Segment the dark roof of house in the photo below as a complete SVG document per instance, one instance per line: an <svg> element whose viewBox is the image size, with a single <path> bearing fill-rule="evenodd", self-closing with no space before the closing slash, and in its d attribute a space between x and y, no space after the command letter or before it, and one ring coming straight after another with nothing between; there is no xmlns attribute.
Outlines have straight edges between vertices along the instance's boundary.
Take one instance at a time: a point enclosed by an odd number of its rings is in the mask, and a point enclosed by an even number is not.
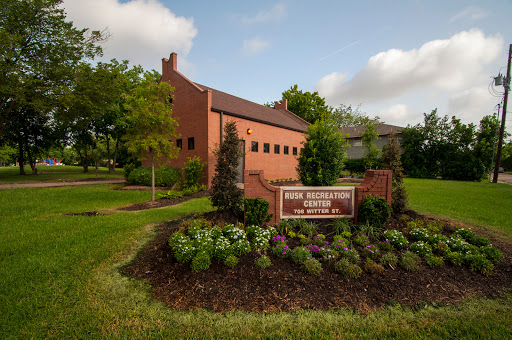
<svg viewBox="0 0 512 340"><path fill-rule="evenodd" d="M404 128L402 127L381 123L376 124L377 130L377 135L382 136L393 134L400 134ZM355 138L360 137L362 133L366 130L366 126L360 125L361 126L348 127L344 127L339 130L344 134L348 134L350 136L347 138Z"/></svg>
<svg viewBox="0 0 512 340"><path fill-rule="evenodd" d="M195 83L200 89L212 91L212 111L221 112L229 115L263 123L283 128L300 132L306 131L309 124L306 121L287 110L278 110L261 105L199 84Z"/></svg>

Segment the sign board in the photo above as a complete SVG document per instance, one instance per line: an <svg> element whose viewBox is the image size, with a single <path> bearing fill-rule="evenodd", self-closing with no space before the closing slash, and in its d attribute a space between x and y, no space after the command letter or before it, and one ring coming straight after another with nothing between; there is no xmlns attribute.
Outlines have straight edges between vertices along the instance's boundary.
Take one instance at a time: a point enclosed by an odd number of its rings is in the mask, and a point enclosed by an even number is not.
<svg viewBox="0 0 512 340"><path fill-rule="evenodd" d="M281 211L281 219L300 218L334 218L345 217L354 218L354 197L355 187L280 187Z"/></svg>

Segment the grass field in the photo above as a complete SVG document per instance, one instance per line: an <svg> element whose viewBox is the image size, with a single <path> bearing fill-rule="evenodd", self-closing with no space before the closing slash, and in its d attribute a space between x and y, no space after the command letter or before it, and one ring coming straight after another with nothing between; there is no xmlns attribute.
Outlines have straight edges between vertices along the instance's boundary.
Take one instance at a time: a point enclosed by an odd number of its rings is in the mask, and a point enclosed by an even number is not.
<svg viewBox="0 0 512 340"><path fill-rule="evenodd" d="M123 177L123 169L116 169L115 173L110 174L107 168L98 168L98 174L96 174L96 169L93 167L89 167L89 173L83 173L83 167L73 166L47 166L39 165L35 167L38 169L38 175L32 175L32 169L28 166L25 167L26 176L19 176L19 167L0 167L0 184L5 183L25 183L51 181L72 181L93 178L116 178Z"/></svg>
<svg viewBox="0 0 512 340"><path fill-rule="evenodd" d="M154 225L166 220L195 213L209 211L211 207L207 198L192 200L173 207L134 212L120 212L114 208L150 199L150 191L124 191L112 190L110 185L37 189L18 189L0 190L0 241L0 338L212 338L393 338L401 339L418 338L474 338L501 339L510 337L512 320L512 294L500 299L471 299L454 306L444 306L423 304L411 309L395 305L365 315L346 309L331 311L304 311L289 313L256 314L236 311L220 314L205 310L186 312L171 310L162 304L151 299L151 290L145 283L120 275L119 268L130 261L140 248L154 236ZM469 218L466 222L481 225L489 224L491 230L510 231L509 225L493 218L490 222L480 213L473 213L475 203L456 203L449 200L438 203L447 193L437 191L450 183L443 181L406 180L411 206L419 210L449 216L456 214ZM454 183L446 188L457 202L467 199L469 189L474 196L497 195L497 202L486 207L488 216L504 213L496 206L510 204L511 187L486 187L471 183ZM92 217L62 215L93 210L103 214Z"/></svg>

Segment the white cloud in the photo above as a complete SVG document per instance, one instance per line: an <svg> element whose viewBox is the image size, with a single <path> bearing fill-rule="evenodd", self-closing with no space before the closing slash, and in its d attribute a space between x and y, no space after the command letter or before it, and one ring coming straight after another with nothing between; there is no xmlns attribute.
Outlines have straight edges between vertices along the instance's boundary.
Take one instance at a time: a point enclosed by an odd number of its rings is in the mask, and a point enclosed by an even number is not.
<svg viewBox="0 0 512 340"><path fill-rule="evenodd" d="M287 9L285 4L281 3L277 3L269 9L259 11L256 15L252 16L248 16L244 15L240 17L241 22L245 24L258 24L272 22L278 22L287 16Z"/></svg>
<svg viewBox="0 0 512 340"><path fill-rule="evenodd" d="M483 67L496 60L504 45L503 38L499 36L485 36L482 31L476 29L461 32L445 40L435 40L426 43L419 48L407 51L396 49L391 49L371 57L365 67L349 80L344 73L334 72L327 75L318 81L316 89L326 100L329 105L350 104L365 104L382 102L415 91L429 89L436 91L447 92L461 91L477 83L488 82L482 73Z"/></svg>
<svg viewBox="0 0 512 340"><path fill-rule="evenodd" d="M176 52L185 57L192 47L194 38L197 32L192 18L178 17L157 0L132 0L122 4L117 0L64 0L63 4L69 20L72 20L77 27L85 27L95 30L102 30L108 27L111 37L103 46L105 59L117 58L118 60L127 59L133 64L140 64L147 69L154 68L160 71L160 60L172 52Z"/></svg>
<svg viewBox="0 0 512 340"><path fill-rule="evenodd" d="M244 40L243 43L242 52L241 50L242 55L249 56L253 56L262 52L270 47L270 43L267 41L263 40L259 38L253 38L255 39L248 40Z"/></svg>
<svg viewBox="0 0 512 340"><path fill-rule="evenodd" d="M456 22L457 21L477 21L486 18L489 14L488 12L481 8L476 6L469 6L464 9L449 19L450 23Z"/></svg>
<svg viewBox="0 0 512 340"><path fill-rule="evenodd" d="M492 107L502 99L500 98L496 98L490 95L486 86L481 87L476 87L456 93L450 96L448 104L449 115L452 116L454 115L461 120L468 122L479 122L483 116L493 114ZM487 108L487 110L482 110L482 108Z"/></svg>
<svg viewBox="0 0 512 340"><path fill-rule="evenodd" d="M413 110L404 104L397 104L381 110L377 112L377 116L379 116L380 120L388 124L403 126L405 126L408 124L412 124L418 120L418 117L422 117L420 113Z"/></svg>

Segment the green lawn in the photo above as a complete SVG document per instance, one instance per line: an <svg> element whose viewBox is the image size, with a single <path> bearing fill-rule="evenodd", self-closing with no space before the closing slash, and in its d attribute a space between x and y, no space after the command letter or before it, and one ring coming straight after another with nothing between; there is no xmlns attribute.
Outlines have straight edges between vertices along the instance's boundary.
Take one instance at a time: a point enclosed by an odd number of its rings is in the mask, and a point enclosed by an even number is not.
<svg viewBox="0 0 512 340"><path fill-rule="evenodd" d="M0 167L0 184L5 183L25 183L51 181L71 181L92 178L116 178L123 177L123 169L116 169L115 173L110 174L107 168L99 167L97 176L95 167L89 167L89 173L83 173L83 167L75 166L49 166L39 165L35 167L38 169L38 175L32 175L32 169L28 166L25 167L25 172L27 174L23 176L19 175L19 167Z"/></svg>
<svg viewBox="0 0 512 340"><path fill-rule="evenodd" d="M409 206L416 211L447 217L477 226L490 227L512 236L512 214L510 210L512 206L512 186L500 183L496 184L485 182L464 182L441 180L413 179L407 178L405 183L409 196Z"/></svg>
<svg viewBox="0 0 512 340"><path fill-rule="evenodd" d="M365 315L346 309L331 311L308 311L261 314L236 311L220 314L205 310L186 312L171 310L161 303L151 299L151 289L144 282L126 277L119 273L119 267L128 262L146 242L154 236L154 224L180 216L208 211L211 207L207 198L192 200L173 207L135 212L120 212L114 208L150 199L150 191L118 191L107 185L38 189L18 189L0 190L0 204L2 215L0 224L0 338L269 338L368 338L395 338L399 339L420 338L475 338L500 339L510 337L512 320L512 294L502 299L471 299L455 306L434 306L424 305L414 309L391 306ZM445 199L437 187L445 186L449 182L439 181L407 180L411 206L434 210L436 198ZM502 205L508 202L506 196L511 194L508 188L499 186L492 188L471 183L454 183L450 195L468 196L465 187L472 188L477 196L487 195L487 190L494 194L500 187ZM97 210L105 215L91 217L62 215L71 212L82 212ZM509 230L498 222L499 226L491 225L490 229ZM501 211L490 205L489 216ZM466 204L466 215L475 208ZM449 203L439 204L450 211ZM458 201L467 199L459 196Z"/></svg>

